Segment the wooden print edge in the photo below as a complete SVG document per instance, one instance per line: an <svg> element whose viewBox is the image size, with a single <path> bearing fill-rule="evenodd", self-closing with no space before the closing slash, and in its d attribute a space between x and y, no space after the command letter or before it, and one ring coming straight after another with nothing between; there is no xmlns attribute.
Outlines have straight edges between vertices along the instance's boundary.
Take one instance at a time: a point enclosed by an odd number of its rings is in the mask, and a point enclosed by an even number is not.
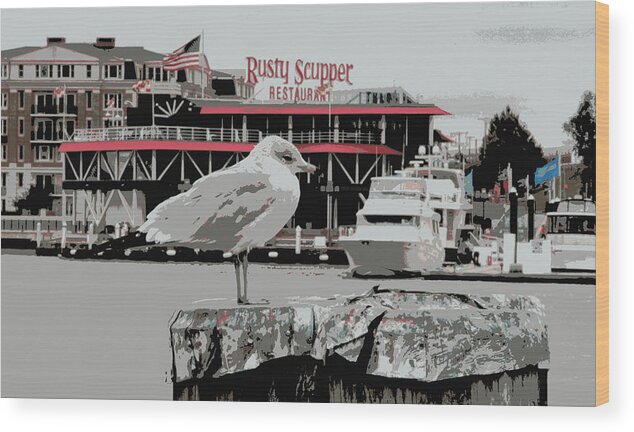
<svg viewBox="0 0 634 432"><path fill-rule="evenodd" d="M596 372L595 405L600 405L609 402L609 225L609 87L609 8L607 4L596 2L596 57L595 61L596 73L596 171L597 232L596 243L597 263L596 286L596 331L595 338Z"/></svg>

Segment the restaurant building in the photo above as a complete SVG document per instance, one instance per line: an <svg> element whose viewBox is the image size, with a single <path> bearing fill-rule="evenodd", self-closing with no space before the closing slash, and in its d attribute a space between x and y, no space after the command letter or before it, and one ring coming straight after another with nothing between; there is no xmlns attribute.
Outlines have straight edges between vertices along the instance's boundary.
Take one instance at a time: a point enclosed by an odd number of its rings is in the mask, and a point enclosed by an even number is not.
<svg viewBox="0 0 634 432"><path fill-rule="evenodd" d="M76 129L73 138L61 146L64 156L64 199L67 216L80 231L92 222L98 231L109 225L125 222L133 227L141 224L147 214L159 203L170 196L188 189L198 178L238 162L265 136L278 135L295 144L306 159L319 168L315 174L300 174L301 196L298 210L287 226L322 230L330 236L338 227L355 224L355 214L364 203L372 177L391 174L404 166L418 153L421 146L428 147L434 143L433 118L448 113L431 104L419 104L399 92L398 87L369 92L383 95L374 97L350 94L351 103L266 103L252 100L240 101L175 96L163 99L153 105L140 99L137 106L126 108L127 126L96 129Z"/></svg>

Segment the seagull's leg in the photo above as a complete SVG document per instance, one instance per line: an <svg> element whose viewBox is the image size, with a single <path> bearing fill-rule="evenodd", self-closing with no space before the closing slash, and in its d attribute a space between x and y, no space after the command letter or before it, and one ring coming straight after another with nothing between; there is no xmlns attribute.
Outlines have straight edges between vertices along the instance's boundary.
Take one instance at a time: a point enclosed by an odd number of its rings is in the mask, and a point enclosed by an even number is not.
<svg viewBox="0 0 634 432"><path fill-rule="evenodd" d="M247 290L247 281L248 259L248 250L242 253L243 255L242 263L243 277L244 294L243 303L248 303Z"/></svg>
<svg viewBox="0 0 634 432"><path fill-rule="evenodd" d="M239 304L242 303L241 298L241 287L240 262L240 258L239 254L235 254L237 255L234 255L234 264L236 277L237 295L237 301Z"/></svg>

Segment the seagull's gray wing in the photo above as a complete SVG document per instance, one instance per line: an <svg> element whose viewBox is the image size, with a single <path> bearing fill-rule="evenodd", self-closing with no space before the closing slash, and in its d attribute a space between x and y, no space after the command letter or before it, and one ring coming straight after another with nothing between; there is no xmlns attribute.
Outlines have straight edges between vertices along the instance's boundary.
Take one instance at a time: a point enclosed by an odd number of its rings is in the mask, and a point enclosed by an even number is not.
<svg viewBox="0 0 634 432"><path fill-rule="evenodd" d="M147 240L163 244L181 244L195 247L208 248L227 251L232 249L240 240L242 229L268 210L276 200L268 176L262 173L248 172L230 169L217 172L202 178L194 184L190 190L170 198L159 205L148 215L147 220L138 230L147 233Z"/></svg>

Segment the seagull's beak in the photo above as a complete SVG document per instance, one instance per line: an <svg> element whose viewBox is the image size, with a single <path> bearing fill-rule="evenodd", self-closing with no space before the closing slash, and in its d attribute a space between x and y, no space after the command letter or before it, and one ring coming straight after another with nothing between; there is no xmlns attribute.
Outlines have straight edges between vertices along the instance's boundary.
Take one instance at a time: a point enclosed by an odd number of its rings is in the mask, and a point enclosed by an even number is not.
<svg viewBox="0 0 634 432"><path fill-rule="evenodd" d="M300 164L299 169L303 172L310 173L314 173L316 170L316 166L308 163L305 164L301 165Z"/></svg>

